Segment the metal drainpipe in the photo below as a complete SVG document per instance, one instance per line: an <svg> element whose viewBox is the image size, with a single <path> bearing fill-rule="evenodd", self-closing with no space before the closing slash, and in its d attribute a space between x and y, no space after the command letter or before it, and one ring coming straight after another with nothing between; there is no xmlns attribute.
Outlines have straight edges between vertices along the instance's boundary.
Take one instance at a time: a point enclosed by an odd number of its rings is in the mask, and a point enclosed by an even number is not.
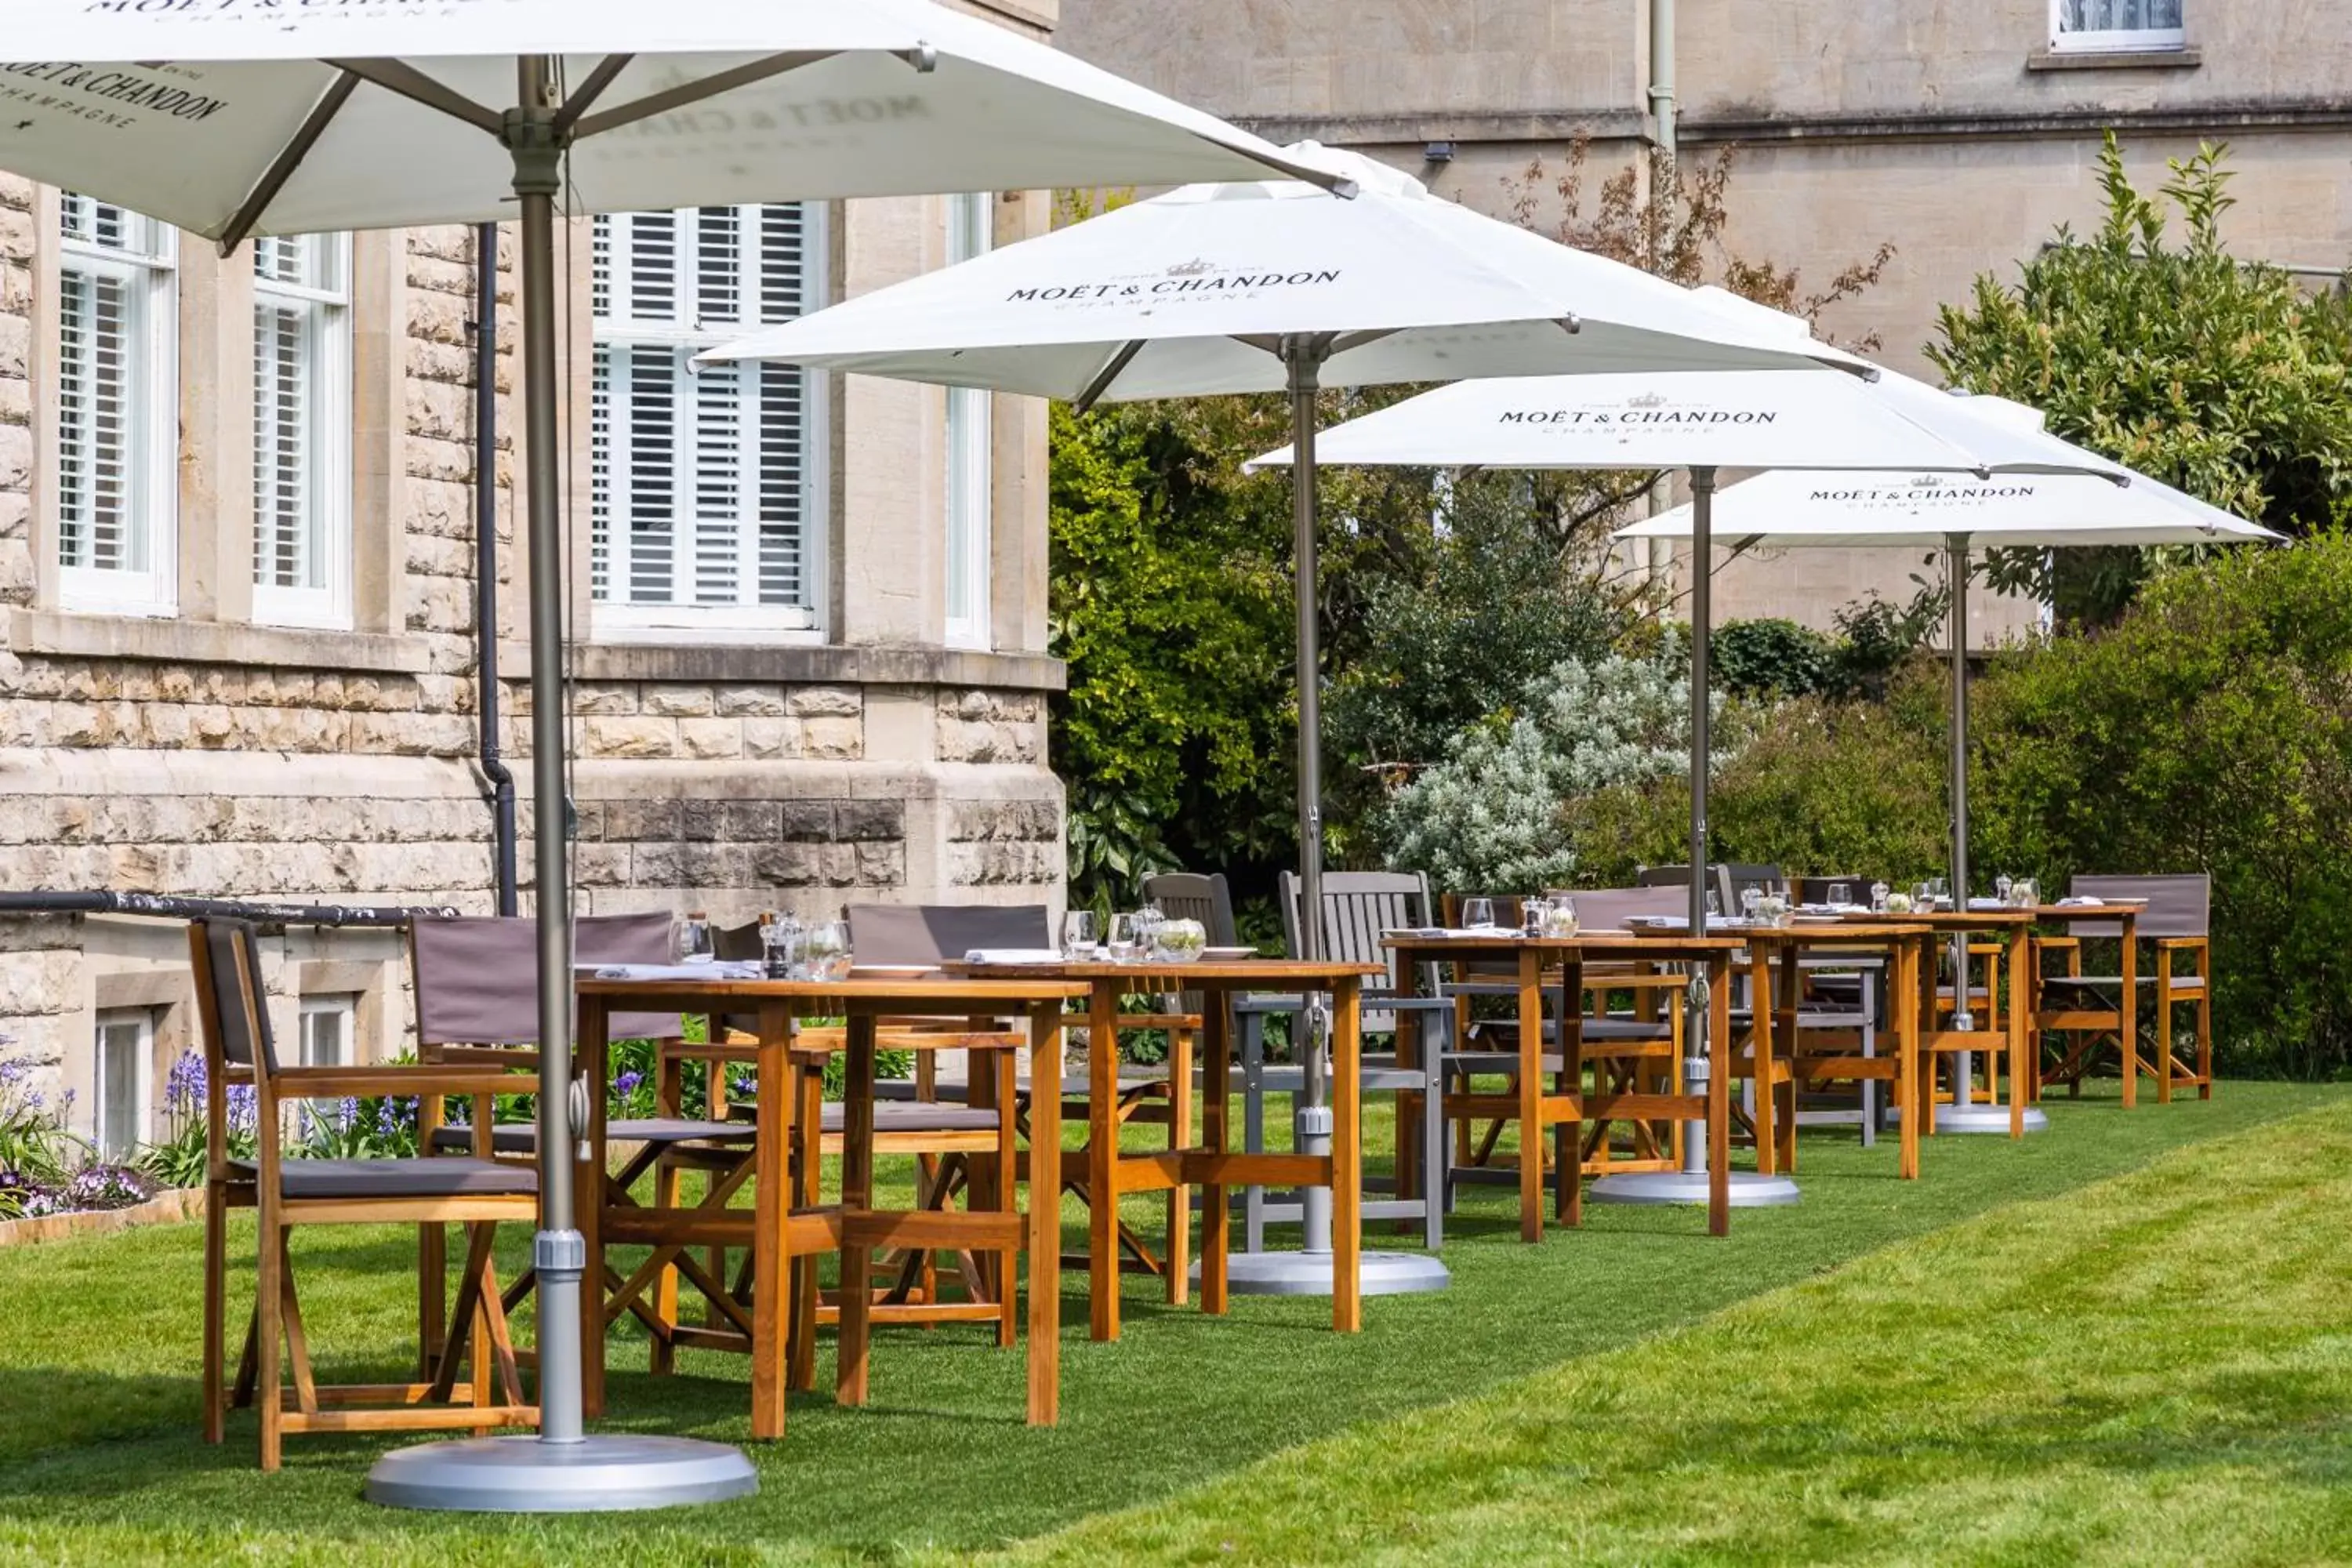
<svg viewBox="0 0 2352 1568"><path fill-rule="evenodd" d="M1654 121L1654 144L1671 163L1677 153L1675 72L1675 0L1648 0L1650 29L1650 79L1647 95ZM1672 549L1670 542L1659 538L1649 544L1649 572L1654 582L1664 582L1671 574ZM1661 473L1651 486L1648 514L1654 517L1671 510L1673 502L1671 473ZM1654 183L1651 198L1654 204L1660 195Z"/></svg>
<svg viewBox="0 0 2352 1568"><path fill-rule="evenodd" d="M494 827L494 867L498 913L510 918L518 913L517 801L515 779L502 760L499 732L496 455L497 424L498 226L485 223L477 229L477 254L475 448L476 611L479 688L479 766L488 783Z"/></svg>

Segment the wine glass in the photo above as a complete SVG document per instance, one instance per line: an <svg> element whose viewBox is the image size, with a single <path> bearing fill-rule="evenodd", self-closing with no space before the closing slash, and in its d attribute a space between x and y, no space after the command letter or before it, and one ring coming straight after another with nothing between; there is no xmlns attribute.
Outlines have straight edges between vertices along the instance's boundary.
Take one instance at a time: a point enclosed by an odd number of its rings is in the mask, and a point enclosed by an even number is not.
<svg viewBox="0 0 2352 1568"><path fill-rule="evenodd" d="M842 921L828 921L808 926L803 937L802 966L809 981L837 982L846 979L854 964L847 926Z"/></svg>
<svg viewBox="0 0 2352 1568"><path fill-rule="evenodd" d="M1087 910L1071 910L1066 915L1063 924L1061 947L1063 957L1068 962L1088 962L1095 957L1097 940L1097 920L1093 911Z"/></svg>
<svg viewBox="0 0 2352 1568"><path fill-rule="evenodd" d="M1108 955L1111 962L1118 963L1132 963L1139 961L1145 950L1145 941L1139 915L1121 911L1111 916L1106 944Z"/></svg>
<svg viewBox="0 0 2352 1568"><path fill-rule="evenodd" d="M1495 911L1493 900L1486 898L1472 898L1465 900L1463 906L1463 920L1466 929L1482 931L1492 930L1495 925Z"/></svg>

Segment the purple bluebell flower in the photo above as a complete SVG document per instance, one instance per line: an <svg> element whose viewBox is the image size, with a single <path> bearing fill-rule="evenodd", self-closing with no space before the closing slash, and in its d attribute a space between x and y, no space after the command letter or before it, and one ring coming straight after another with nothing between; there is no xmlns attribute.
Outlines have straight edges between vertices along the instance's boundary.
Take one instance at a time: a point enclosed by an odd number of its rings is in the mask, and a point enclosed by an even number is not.
<svg viewBox="0 0 2352 1568"><path fill-rule="evenodd" d="M623 1071L614 1081L614 1089L620 1099L625 1101L631 1099L644 1081L644 1073L632 1069Z"/></svg>

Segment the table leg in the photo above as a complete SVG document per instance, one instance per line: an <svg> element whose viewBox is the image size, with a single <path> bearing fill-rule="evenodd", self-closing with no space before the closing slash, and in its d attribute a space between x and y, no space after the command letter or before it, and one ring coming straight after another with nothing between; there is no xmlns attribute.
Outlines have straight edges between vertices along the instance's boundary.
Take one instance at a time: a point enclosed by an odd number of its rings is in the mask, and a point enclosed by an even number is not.
<svg viewBox="0 0 2352 1568"><path fill-rule="evenodd" d="M784 1203L788 1212L793 1206L816 1207L821 1199L823 1103L823 1073L817 1065L788 1066L796 1096L793 1121L787 1125L780 1142L793 1153L794 1180ZM785 1274L792 1294L788 1357L788 1386L794 1391L813 1392L815 1386L815 1352L820 1289L817 1254L789 1256Z"/></svg>
<svg viewBox="0 0 2352 1568"><path fill-rule="evenodd" d="M1192 1146L1196 1110L1193 1085L1197 1037L1192 1030L1178 1028L1170 1031L1171 1100L1169 1148L1180 1158ZM1170 1191L1168 1198L1169 1226L1165 1250L1166 1300L1170 1305L1181 1307L1189 1303L1190 1287L1192 1186L1181 1179Z"/></svg>
<svg viewBox="0 0 2352 1568"><path fill-rule="evenodd" d="M1750 986L1751 1015L1753 1018L1751 1060L1755 1142L1759 1174L1776 1174L1779 1168L1778 1130L1773 1100L1772 1068L1777 999L1769 942L1752 950Z"/></svg>
<svg viewBox="0 0 2352 1568"><path fill-rule="evenodd" d="M1229 1194L1221 1170L1228 1144L1229 1076L1232 1055L1232 994L1213 989L1205 994L1202 1019L1202 1139L1210 1156L1210 1177L1201 1187L1202 1221L1201 1306L1206 1313L1223 1314L1228 1305L1227 1273L1230 1231Z"/></svg>
<svg viewBox="0 0 2352 1568"><path fill-rule="evenodd" d="M2022 923L2013 929L2009 941L2007 958L2009 991L2008 1020L2010 1134L2014 1141L2024 1137L2024 1118L2029 1075L2027 1058L2029 1034L2028 1020L2039 999L2033 994L2030 929Z"/></svg>
<svg viewBox="0 0 2352 1568"><path fill-rule="evenodd" d="M1582 1217L1582 1152L1581 1108L1584 1092L1581 1035L1584 1002L1580 958L1572 952L1563 959L1559 1012L1559 1042L1562 1057L1562 1072L1556 1089L1578 1108L1578 1115L1562 1118L1556 1142L1556 1212L1563 1224L1580 1227Z"/></svg>
<svg viewBox="0 0 2352 1568"><path fill-rule="evenodd" d="M591 1157L576 1163L574 1177L575 1223L582 1234L585 1265L580 1288L583 1415L592 1419L603 1415L605 1396L605 1259L601 1224L604 1204L604 1110L609 1063L609 1007L602 996L577 997L575 1067L585 1073L589 1106L588 1125L573 1130ZM559 1092L556 1086L541 1085L544 1092ZM483 1104L477 1102L476 1115L483 1115Z"/></svg>
<svg viewBox="0 0 2352 1568"><path fill-rule="evenodd" d="M1545 1134L1542 1115L1542 996L1539 952L1531 947L1520 952L1517 983L1519 1140L1518 1161L1521 1240L1530 1243L1539 1241L1543 1231L1541 1172Z"/></svg>
<svg viewBox="0 0 2352 1568"><path fill-rule="evenodd" d="M1361 1173L1360 1056L1360 983L1352 977L1335 981L1332 991L1334 1016L1331 1044L1332 1106L1335 1124L1330 1153L1333 1243L1333 1326L1337 1332L1356 1332L1361 1329Z"/></svg>
<svg viewBox="0 0 2352 1568"><path fill-rule="evenodd" d="M2136 917L2128 912L2121 920L2119 973L2122 979L2119 1006L2123 1078L2122 1103L2126 1110L2136 1108L2140 1068L2137 1027L2137 954ZM2159 1101L2169 1100L2160 1078Z"/></svg>
<svg viewBox="0 0 2352 1568"><path fill-rule="evenodd" d="M1731 969L1727 959L1708 960L1710 977L1708 1105L1706 1110L1709 1182L1708 1234L1719 1237L1727 1235L1729 1212L1729 1163L1730 1073L1729 1068Z"/></svg>
<svg viewBox="0 0 2352 1568"><path fill-rule="evenodd" d="M850 1016L846 1030L842 1200L844 1229L840 1270L836 1386L837 1404L857 1407L868 1402L872 1246L854 1233L856 1224L874 1208L873 1095L877 1020L870 1015Z"/></svg>
<svg viewBox="0 0 2352 1568"><path fill-rule="evenodd" d="M754 1223L752 1239L751 1433L755 1439L779 1440L784 1434L786 1400L784 1368L792 1173L790 1160L794 1088L787 1060L791 1022L787 1009L772 1005L761 1007L756 1063L757 1094L754 1108Z"/></svg>
<svg viewBox="0 0 2352 1568"><path fill-rule="evenodd" d="M1788 1058L1791 1072L1787 1086L1786 1104L1775 1100L1775 1128L1780 1167L1786 1173L1794 1174L1797 1163L1797 1111L1799 1087L1793 1069L1799 1053L1798 1022L1801 971L1798 948L1792 943L1782 944L1778 969L1779 987L1775 1025L1779 1037L1784 1042L1780 1054Z"/></svg>
<svg viewBox="0 0 2352 1568"><path fill-rule="evenodd" d="M1029 1018L1032 1091L1030 1210L1028 1219L1029 1292L1026 1419L1033 1426L1053 1426L1058 1421L1058 1395L1062 1025L1058 1003L1032 1006ZM1216 1198L1222 1214L1222 1191Z"/></svg>
<svg viewBox="0 0 2352 1568"><path fill-rule="evenodd" d="M1892 1097L1898 1114L1899 1174L1904 1179L1917 1179L1919 1173L1921 1119L1920 985L1921 952L1928 939L1906 939L1895 944L1889 1007L1895 1029L1898 1067Z"/></svg>
<svg viewBox="0 0 2352 1568"><path fill-rule="evenodd" d="M1117 1025L1119 994L1116 984L1103 983L1094 988L1090 1006L1087 1053L1089 1088L1087 1170L1089 1238L1088 1254L1090 1337L1096 1341L1117 1341L1120 1332L1118 1203L1118 1038Z"/></svg>

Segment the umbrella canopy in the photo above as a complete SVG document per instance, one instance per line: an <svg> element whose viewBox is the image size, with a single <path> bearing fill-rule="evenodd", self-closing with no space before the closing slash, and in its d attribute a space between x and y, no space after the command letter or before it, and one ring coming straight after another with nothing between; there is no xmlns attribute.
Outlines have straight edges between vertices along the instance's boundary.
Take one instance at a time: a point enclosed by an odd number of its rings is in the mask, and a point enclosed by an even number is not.
<svg viewBox="0 0 2352 1568"><path fill-rule="evenodd" d="M252 235L520 218L536 821L565 820L562 556L553 231L559 199L572 214L774 201L1242 177L1267 168L1333 186L1343 183L1206 115L928 0L9 0L0 39L0 167L131 207L232 247ZM461 1444L405 1450L380 1461L371 1494L468 1508L543 1508L557 1494L623 1507L730 1496L753 1483L740 1455L719 1462L672 1439L582 1441L582 1287L570 1096L539 1095L541 1233L537 1240L541 1438L535 1453ZM541 1071L551 1085L572 1078L571 871L562 834L541 832L536 855ZM781 1419L781 1402L754 1411L754 1431ZM496 1485L473 1485L484 1464L499 1467Z"/></svg>
<svg viewBox="0 0 2352 1568"><path fill-rule="evenodd" d="M1352 201L1293 180L1189 186L986 255L707 353L704 360L772 359L944 384L1035 395L1080 403L1286 390L1289 385L1283 342L1322 343L1318 382L1331 386L1598 371L1866 366L1830 346L1777 336L1640 270L1566 247L1431 195L1419 182L1365 157L1300 143L1286 154L1353 182Z"/></svg>
<svg viewBox="0 0 2352 1568"><path fill-rule="evenodd" d="M1329 464L1452 468L1614 469L1690 468L1802 469L1939 469L1975 474L2053 472L2124 477L2121 466L2055 441L1985 405L2000 400L1953 397L1888 372L1873 380L1744 371L1688 372L1514 378L1457 383L1318 433L1318 460ZM1253 459L1252 467L1288 464L1290 447ZM1838 482L1782 473L1778 479L1834 489Z"/></svg>
<svg viewBox="0 0 2352 1568"><path fill-rule="evenodd" d="M1773 548L1856 548L1946 544L1956 534L1979 546L2042 546L2147 545L2277 540L2280 536L2144 475L2133 474L2126 486L2070 475L2005 475L1984 480L1912 471L1922 464L1886 470L1831 476L1780 471L1760 474L1721 490L1714 500L1713 533L1717 543ZM1617 531L1618 539L1689 539L1693 510L1686 505Z"/></svg>
<svg viewBox="0 0 2352 1568"><path fill-rule="evenodd" d="M511 163L499 144L505 111L518 102L517 59L550 59L568 148L565 203L574 212L665 209L694 205L1244 177L1269 168L1319 177L1225 123L987 22L920 0L421 0L393 5L300 6L268 0L95 4L90 0L8 0L0 68L0 168L101 196L212 238L513 218Z"/></svg>

